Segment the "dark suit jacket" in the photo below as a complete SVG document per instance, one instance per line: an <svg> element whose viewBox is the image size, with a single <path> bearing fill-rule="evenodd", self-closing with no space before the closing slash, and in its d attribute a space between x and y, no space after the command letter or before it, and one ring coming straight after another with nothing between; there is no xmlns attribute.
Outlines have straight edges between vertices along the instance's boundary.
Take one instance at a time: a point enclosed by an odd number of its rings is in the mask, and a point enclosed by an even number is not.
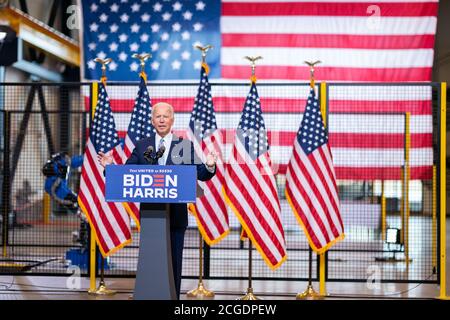
<svg viewBox="0 0 450 320"><path fill-rule="evenodd" d="M185 140L173 134L172 142L170 147L166 165L174 165L183 164L188 165L197 164L197 179L203 181L210 180L215 175L215 171L213 172L208 171L206 167L195 154L193 145L189 140ZM141 140L136 145L130 157L125 164L149 164L144 157L144 153L149 146L153 146L154 150L157 150L155 143L155 136ZM180 204L170 204L170 228L180 228L188 226L187 205L182 203ZM143 210L153 208L159 204L145 203L141 203L140 208Z"/></svg>

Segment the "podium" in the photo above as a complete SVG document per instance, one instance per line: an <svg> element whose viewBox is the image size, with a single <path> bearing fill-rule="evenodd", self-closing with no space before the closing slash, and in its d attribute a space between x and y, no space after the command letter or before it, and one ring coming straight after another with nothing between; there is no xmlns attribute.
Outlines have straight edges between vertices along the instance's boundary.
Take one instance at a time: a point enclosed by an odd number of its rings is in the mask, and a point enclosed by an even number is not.
<svg viewBox="0 0 450 320"><path fill-rule="evenodd" d="M172 266L171 250L170 227L169 204L155 204L153 210L140 210L141 228L139 250L139 258L137 268L134 296L134 300L177 300Z"/></svg>
<svg viewBox="0 0 450 320"><path fill-rule="evenodd" d="M117 202L141 202L140 218L141 230L140 235L139 254L134 294L133 299L138 300L177 300L172 265L171 248L169 203L190 203L195 202L197 189L196 178L196 166L192 165L172 166L142 165L108 165L106 169L106 200Z"/></svg>

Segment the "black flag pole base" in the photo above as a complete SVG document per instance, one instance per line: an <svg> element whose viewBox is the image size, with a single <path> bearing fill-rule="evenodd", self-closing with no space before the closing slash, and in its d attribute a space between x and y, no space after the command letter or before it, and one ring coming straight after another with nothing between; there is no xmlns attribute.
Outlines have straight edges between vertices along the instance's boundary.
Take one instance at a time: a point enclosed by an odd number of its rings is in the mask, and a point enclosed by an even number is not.
<svg viewBox="0 0 450 320"><path fill-rule="evenodd" d="M116 293L116 291L108 289L107 288L104 281L102 279L99 284L99 287L95 290L89 290L88 293L90 295L97 295L108 296L115 295Z"/></svg>
<svg viewBox="0 0 450 320"><path fill-rule="evenodd" d="M236 299L237 300L261 300L260 298L256 297L253 293L253 288L249 287L247 290L247 293L243 296Z"/></svg>
<svg viewBox="0 0 450 320"><path fill-rule="evenodd" d="M323 299L323 296L316 292L311 284L308 284L308 285L305 291L297 294L296 297L297 300L306 300L304 299L310 300Z"/></svg>
<svg viewBox="0 0 450 320"><path fill-rule="evenodd" d="M215 296L215 293L212 291L206 289L202 281L199 281L198 286L197 288L187 292L187 297L200 299L207 298L211 298Z"/></svg>

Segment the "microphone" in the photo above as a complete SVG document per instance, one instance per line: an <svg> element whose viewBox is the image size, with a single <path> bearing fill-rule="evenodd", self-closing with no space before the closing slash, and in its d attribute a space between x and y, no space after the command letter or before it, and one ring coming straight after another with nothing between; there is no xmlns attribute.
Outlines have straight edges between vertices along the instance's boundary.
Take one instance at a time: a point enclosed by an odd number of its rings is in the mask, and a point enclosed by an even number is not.
<svg viewBox="0 0 450 320"><path fill-rule="evenodd" d="M165 147L163 144L156 153L155 158L155 162L160 158L162 157L164 153L166 148Z"/></svg>
<svg viewBox="0 0 450 320"><path fill-rule="evenodd" d="M155 157L154 154L154 150L153 146L149 146L146 151L145 151L143 155L146 160L151 164L153 164L155 160L154 161Z"/></svg>

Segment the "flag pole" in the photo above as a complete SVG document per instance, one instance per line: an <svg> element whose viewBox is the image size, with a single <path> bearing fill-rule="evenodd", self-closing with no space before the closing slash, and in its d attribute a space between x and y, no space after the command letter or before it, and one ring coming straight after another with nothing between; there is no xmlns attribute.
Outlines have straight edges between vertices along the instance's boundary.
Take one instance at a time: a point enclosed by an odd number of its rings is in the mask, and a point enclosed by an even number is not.
<svg viewBox="0 0 450 320"><path fill-rule="evenodd" d="M308 285L305 291L301 292L296 295L296 299L298 300L309 299L321 299L322 297L320 294L315 291L312 285L312 249L310 245L308 249L309 253L309 266ZM307 61L304 62L310 67L310 87L314 89L315 84L314 73L314 66L322 61L309 62Z"/></svg>
<svg viewBox="0 0 450 320"><path fill-rule="evenodd" d="M252 253L253 249L252 242L250 238L248 238L249 245L248 248L248 286L247 291L245 295L238 298L236 299L239 300L260 300L260 298L256 297L253 292L252 283ZM245 56L244 58L250 61L252 70L251 83L256 83L256 77L255 72L256 64L255 62L263 57L259 56L255 57Z"/></svg>
<svg viewBox="0 0 450 320"><path fill-rule="evenodd" d="M108 295L108 296L117 294L115 290L111 290L107 288L104 279L104 271L105 263L104 265L105 259L102 254L101 256L101 259L100 264L101 262L100 269L100 279L99 286L96 290L92 292L90 290L89 294L94 295Z"/></svg>
<svg viewBox="0 0 450 320"><path fill-rule="evenodd" d="M245 295L238 298L235 300L260 300L260 298L256 297L253 292L252 283L252 252L253 248L252 243L250 238L248 238L249 245L248 250L249 259L248 270L248 286L247 291Z"/></svg>
<svg viewBox="0 0 450 320"><path fill-rule="evenodd" d="M91 295L112 295L116 294L116 291L108 289L106 286L104 279L104 266L105 268L104 262L105 258L101 254L100 269L100 280L98 288L95 290L90 290L87 292ZM101 81L105 86L106 84L106 65L110 63L113 60L110 58L103 59L99 58L94 59L94 61L99 63L103 66L101 67L102 73Z"/></svg>
<svg viewBox="0 0 450 320"><path fill-rule="evenodd" d="M203 276L203 239L201 234L199 231L199 280L197 288L189 291L187 294L188 297L198 298L201 299L205 297L209 298L215 296L215 292L208 290L204 287L202 274Z"/></svg>
<svg viewBox="0 0 450 320"><path fill-rule="evenodd" d="M199 228L199 279L198 283L197 288L191 290L187 292L187 297L201 299L206 298L210 298L215 296L215 292L206 289L203 283L203 240L202 235ZM206 62L206 54L209 49L214 48L210 45L207 45L204 47L197 45L194 47L202 52L202 67L203 65L207 74L210 71Z"/></svg>
<svg viewBox="0 0 450 320"><path fill-rule="evenodd" d="M312 250L310 245L308 249L309 253L309 266L308 271L309 269L308 281L308 285L305 291L302 292L297 294L296 297L297 300L310 299L320 299L321 295L317 293L314 289L312 285Z"/></svg>

